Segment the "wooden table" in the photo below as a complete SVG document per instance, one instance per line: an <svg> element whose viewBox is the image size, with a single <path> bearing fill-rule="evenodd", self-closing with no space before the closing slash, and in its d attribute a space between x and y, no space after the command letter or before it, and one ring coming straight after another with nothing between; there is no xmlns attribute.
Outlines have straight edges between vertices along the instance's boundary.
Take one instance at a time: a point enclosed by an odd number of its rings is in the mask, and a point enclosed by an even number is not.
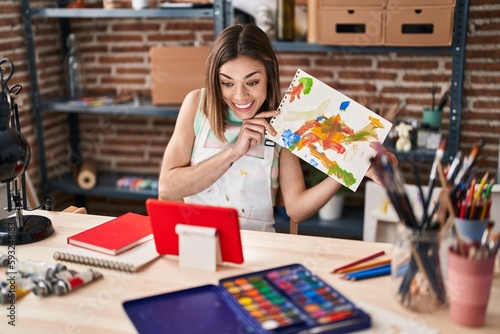
<svg viewBox="0 0 500 334"><path fill-rule="evenodd" d="M364 303L407 317L408 321L429 326L445 333L498 333L500 328L500 280L497 272L493 285L485 326L480 329L473 330L456 325L450 321L448 310L427 314L413 313L401 307L392 294L393 287L389 276L354 282L340 279L338 275L329 274L332 269L380 250L390 251L391 244L375 243L330 238L247 231L242 231L245 261L243 265L221 265L216 272L208 272L179 268L177 258L170 256L160 257L139 272L131 274L102 269L97 269L104 274L104 279L92 283L63 296L38 297L32 293L15 302L15 328L8 324L8 310L2 305L0 313L0 333L134 333L135 329L122 308L122 302L151 295L208 284L215 284L222 278L294 263L301 263L356 303ZM51 262L54 251L66 247L66 237L110 219L110 217L43 211L38 211L34 213L50 217L57 233L46 240L34 244L17 246L16 255L20 261L28 259ZM71 269L82 271L89 267L70 263L64 263ZM0 246L0 252L5 254L8 247ZM0 276L4 279L4 272Z"/></svg>

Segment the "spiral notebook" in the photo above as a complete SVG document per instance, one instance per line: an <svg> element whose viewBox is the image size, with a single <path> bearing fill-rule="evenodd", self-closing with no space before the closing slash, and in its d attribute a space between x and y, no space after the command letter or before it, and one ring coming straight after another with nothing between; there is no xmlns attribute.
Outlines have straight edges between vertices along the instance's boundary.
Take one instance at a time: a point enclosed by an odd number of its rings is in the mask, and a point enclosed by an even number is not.
<svg viewBox="0 0 500 334"><path fill-rule="evenodd" d="M154 241L154 238L125 252L118 255L110 255L87 249L75 246L69 246L59 251L56 251L53 255L54 260L82 264L97 267L133 273L139 270L144 266L159 257Z"/></svg>
<svg viewBox="0 0 500 334"><path fill-rule="evenodd" d="M311 165L325 173L350 189L356 191L370 165L370 158L376 154L375 150L368 145L373 141L383 142L391 129L392 124L372 111L302 70L298 69L290 86L282 100L278 109L282 112L270 121L277 133L274 137L267 132L266 138L271 140L290 151Z"/></svg>

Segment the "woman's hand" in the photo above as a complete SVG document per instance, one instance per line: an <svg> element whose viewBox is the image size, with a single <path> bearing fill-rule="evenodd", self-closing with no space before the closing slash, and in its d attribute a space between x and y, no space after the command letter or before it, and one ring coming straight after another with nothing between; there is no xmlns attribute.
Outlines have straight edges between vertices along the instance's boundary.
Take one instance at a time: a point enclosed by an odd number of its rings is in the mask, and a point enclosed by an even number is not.
<svg viewBox="0 0 500 334"><path fill-rule="evenodd" d="M279 114L279 111L269 111L263 112L256 114L253 118L249 119L243 121L240 133L236 143L232 148L242 156L244 155L251 149L263 142L266 131L275 136L276 132L267 119L275 116Z"/></svg>
<svg viewBox="0 0 500 334"><path fill-rule="evenodd" d="M380 154L385 154L388 158L392 166L397 167L399 162L394 154L381 145L378 145L377 149L384 151ZM376 183L382 186L383 186L382 182L381 181L373 167L374 166L370 166L370 167L365 175L367 177L371 179ZM370 144L371 148L375 148L376 143L372 142Z"/></svg>

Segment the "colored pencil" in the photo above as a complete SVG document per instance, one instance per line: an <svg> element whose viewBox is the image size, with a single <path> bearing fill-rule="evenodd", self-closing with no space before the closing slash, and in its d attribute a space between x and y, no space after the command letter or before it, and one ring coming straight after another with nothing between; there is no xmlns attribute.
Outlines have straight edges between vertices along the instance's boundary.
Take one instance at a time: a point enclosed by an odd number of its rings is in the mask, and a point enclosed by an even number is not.
<svg viewBox="0 0 500 334"><path fill-rule="evenodd" d="M385 265L374 268L347 274L343 277L344 279L353 280L359 280L389 275L391 272L391 265L390 264L386 265Z"/></svg>
<svg viewBox="0 0 500 334"><path fill-rule="evenodd" d="M484 187L486 184L487 180L489 176L489 171L486 171L481 180L479 186L474 195L474 200L475 202L479 201L481 195L482 195Z"/></svg>
<svg viewBox="0 0 500 334"><path fill-rule="evenodd" d="M385 254L385 251L382 251L378 252L363 258L350 263L346 265L340 267L333 270L332 273L336 273L340 270L353 266L366 262L372 259L376 258Z"/></svg>
<svg viewBox="0 0 500 334"><path fill-rule="evenodd" d="M357 265L353 266L343 269L337 271L338 274L342 274L349 273L361 270L366 269L377 267L383 265L390 264L392 259L388 258L390 259L385 259Z"/></svg>

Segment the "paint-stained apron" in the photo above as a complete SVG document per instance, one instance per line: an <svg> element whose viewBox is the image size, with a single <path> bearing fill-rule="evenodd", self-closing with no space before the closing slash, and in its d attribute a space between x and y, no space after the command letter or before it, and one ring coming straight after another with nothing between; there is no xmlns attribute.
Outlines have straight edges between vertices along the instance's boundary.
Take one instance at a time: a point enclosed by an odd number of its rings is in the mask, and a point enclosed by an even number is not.
<svg viewBox="0 0 500 334"><path fill-rule="evenodd" d="M232 207L238 210L240 225L242 229L261 231L274 232L274 224L273 207L271 191L271 170L273 159L274 147L260 145L233 163L231 167L213 184L205 190L197 194L184 198L185 203L195 203L215 206ZM195 140L195 152L190 164L195 165L212 157L221 152L223 149L207 147L206 143L210 130L208 119L203 116L202 118L200 135Z"/></svg>

